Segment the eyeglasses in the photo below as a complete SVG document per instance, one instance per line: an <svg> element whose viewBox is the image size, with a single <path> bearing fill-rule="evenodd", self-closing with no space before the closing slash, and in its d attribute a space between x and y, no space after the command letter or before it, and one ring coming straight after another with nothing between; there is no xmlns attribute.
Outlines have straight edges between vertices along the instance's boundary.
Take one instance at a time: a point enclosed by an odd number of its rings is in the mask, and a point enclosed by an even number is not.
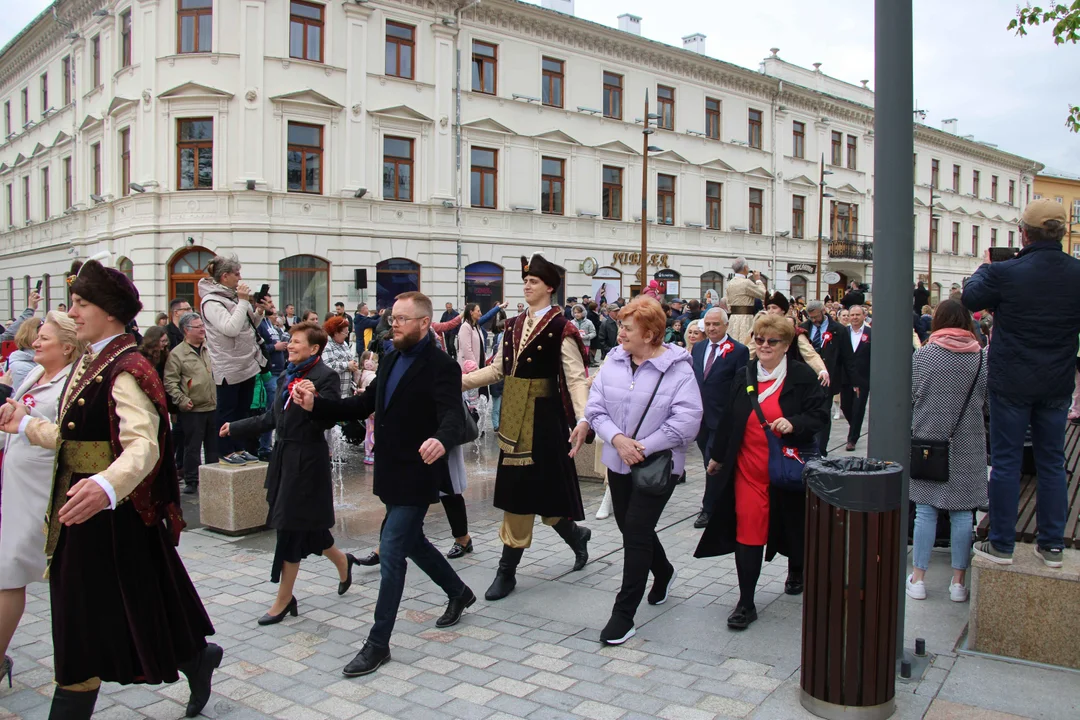
<svg viewBox="0 0 1080 720"><path fill-rule="evenodd" d="M755 337L754 341L757 346L763 346L767 344L771 347L774 347L780 344L783 341L779 338L773 338Z"/></svg>
<svg viewBox="0 0 1080 720"><path fill-rule="evenodd" d="M410 321L423 319L423 316L419 317L393 316L392 315L391 319L391 325L403 325Z"/></svg>

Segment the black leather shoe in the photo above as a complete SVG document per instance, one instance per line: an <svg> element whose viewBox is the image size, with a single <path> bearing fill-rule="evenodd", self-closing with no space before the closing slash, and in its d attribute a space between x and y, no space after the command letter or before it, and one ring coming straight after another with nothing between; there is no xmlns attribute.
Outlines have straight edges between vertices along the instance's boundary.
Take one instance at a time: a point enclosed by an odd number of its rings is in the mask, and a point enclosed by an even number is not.
<svg viewBox="0 0 1080 720"><path fill-rule="evenodd" d="M463 592L457 598L450 598L445 612L435 623L437 628L444 628L456 625L459 621L465 609L473 605L476 601L476 597L473 591L467 585Z"/></svg>
<svg viewBox="0 0 1080 720"><path fill-rule="evenodd" d="M189 672L185 671L188 680L190 695L186 708L186 717L193 718L200 714L211 697L213 671L220 666L223 656L223 650L219 645L209 642L199 655L197 660L191 667Z"/></svg>
<svg viewBox="0 0 1080 720"><path fill-rule="evenodd" d="M347 677L358 677L373 673L382 665L391 659L389 648L379 648L366 642L361 651L343 668L343 674Z"/></svg>
<svg viewBox="0 0 1080 720"><path fill-rule="evenodd" d="M356 564L367 567L375 566L380 564L380 557L378 552L372 551L362 559L356 560Z"/></svg>
<svg viewBox="0 0 1080 720"><path fill-rule="evenodd" d="M98 695L98 689L84 692L67 690L63 688L57 687L54 692L49 715L49 720L90 720L92 716Z"/></svg>
<svg viewBox="0 0 1080 720"><path fill-rule="evenodd" d="M789 595L799 595L803 593L804 589L803 577L802 573L795 573L789 572L788 576L785 583L785 593Z"/></svg>
<svg viewBox="0 0 1080 720"><path fill-rule="evenodd" d="M757 619L757 615L756 608L752 607L748 608L741 606L737 606L727 619L727 624L730 629L737 630L744 630Z"/></svg>
<svg viewBox="0 0 1080 720"><path fill-rule="evenodd" d="M485 593L485 599L489 601L496 601L504 598L512 592L516 585L516 568L524 552L523 548L514 548L504 545L496 576L491 585Z"/></svg>
<svg viewBox="0 0 1080 720"><path fill-rule="evenodd" d="M352 554L346 553L347 565L347 575L346 580L339 582L337 593L340 596L345 594L351 586L353 580L352 573L352 569L355 564L359 564L359 562Z"/></svg>
<svg viewBox="0 0 1080 720"><path fill-rule="evenodd" d="M280 623L286 616L290 614L295 617L298 615L298 605L295 597L292 597L289 603L283 611L277 615L265 614L257 621L260 626L270 625Z"/></svg>
<svg viewBox="0 0 1080 720"><path fill-rule="evenodd" d="M194 483L188 482L187 484L186 482L182 491L183 494L192 495L198 493L198 482Z"/></svg>
<svg viewBox="0 0 1080 720"><path fill-rule="evenodd" d="M466 554L473 552L473 542L471 538L465 545L461 545L459 542L455 542L446 556L449 559L456 559L462 557Z"/></svg>
<svg viewBox="0 0 1080 720"><path fill-rule="evenodd" d="M701 511L695 521L693 527L696 529L704 529L708 525L711 515L709 512Z"/></svg>
<svg viewBox="0 0 1080 720"><path fill-rule="evenodd" d="M636 631L634 624L632 620L628 620L620 616L613 615L600 633L600 642L606 645L621 645L635 635Z"/></svg>

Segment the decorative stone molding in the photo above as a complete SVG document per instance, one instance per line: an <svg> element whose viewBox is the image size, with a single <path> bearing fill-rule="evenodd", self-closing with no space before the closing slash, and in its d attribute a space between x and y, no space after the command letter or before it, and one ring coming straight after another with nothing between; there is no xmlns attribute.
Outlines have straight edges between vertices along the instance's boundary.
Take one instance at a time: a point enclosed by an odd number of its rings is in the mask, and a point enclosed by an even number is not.
<svg viewBox="0 0 1080 720"><path fill-rule="evenodd" d="M258 94L257 90L253 89L246 90L245 97L246 101L250 103L255 103L258 98Z"/></svg>

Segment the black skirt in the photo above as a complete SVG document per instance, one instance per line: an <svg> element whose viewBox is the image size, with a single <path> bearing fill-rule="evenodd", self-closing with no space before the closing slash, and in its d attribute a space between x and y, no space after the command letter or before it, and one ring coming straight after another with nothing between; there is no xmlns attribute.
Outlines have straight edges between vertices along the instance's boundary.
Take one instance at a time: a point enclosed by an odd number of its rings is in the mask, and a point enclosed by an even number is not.
<svg viewBox="0 0 1080 720"><path fill-rule="evenodd" d="M274 558L271 573L271 582L276 583L280 582L281 570L285 562L298 563L310 555L322 555L324 550L334 546L334 540L328 528L308 531L292 530L278 530Z"/></svg>

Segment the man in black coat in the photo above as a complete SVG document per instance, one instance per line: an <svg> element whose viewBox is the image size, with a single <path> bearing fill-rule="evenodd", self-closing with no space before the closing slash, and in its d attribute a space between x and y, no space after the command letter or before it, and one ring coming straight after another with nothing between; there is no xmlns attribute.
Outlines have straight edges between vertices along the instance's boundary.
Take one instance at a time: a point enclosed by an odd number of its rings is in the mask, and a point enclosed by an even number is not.
<svg viewBox="0 0 1080 720"><path fill-rule="evenodd" d="M841 304L844 308L849 309L854 305L863 305L865 301L865 296L857 282L852 280L847 291L841 300Z"/></svg>
<svg viewBox="0 0 1080 720"><path fill-rule="evenodd" d="M606 358L607 354L618 345L618 333L619 329L618 318L620 307L615 304L611 304L607 310L607 314L602 321L598 329L598 346L601 352L601 359Z"/></svg>
<svg viewBox="0 0 1080 720"><path fill-rule="evenodd" d="M870 390L871 341L871 328L865 324L865 309L860 305L852 305L849 309L850 325L840 339L840 357L844 372L844 378L841 394L841 408L849 423L849 429L846 450L850 452L854 450L860 436Z"/></svg>
<svg viewBox="0 0 1080 720"><path fill-rule="evenodd" d="M447 352L450 357L456 359L457 355L456 338L459 330L455 328L444 333L444 340ZM440 323L445 323L453 320L459 313L454 308L452 303L448 302L445 305L445 309L440 319Z"/></svg>
<svg viewBox="0 0 1080 720"><path fill-rule="evenodd" d="M920 280L913 292L913 311L921 316L923 306L928 305L930 300L930 292L925 286L924 282Z"/></svg>
<svg viewBox="0 0 1080 720"><path fill-rule="evenodd" d="M834 396L840 393L843 386L842 373L841 350L843 342L848 336L848 329L825 314L824 303L819 300L812 300L807 306L808 321L802 324L815 350L824 362L830 378L830 383L825 393L824 402L826 414L824 427L817 434L818 447L822 457L826 456L831 430L831 405Z"/></svg>
<svg viewBox="0 0 1080 720"><path fill-rule="evenodd" d="M335 420L362 420L375 413L376 458L373 491L386 506L386 517L380 540L381 583L372 626L363 648L342 672L349 677L370 674L390 659L389 642L404 589L408 557L449 596L447 610L435 623L440 629L457 624L462 614L477 598L423 534L423 521L429 506L439 501L439 491L452 492L447 450L460 443L466 426L461 394L461 374L458 365L439 349L430 330L433 314L431 300L419 292L407 292L396 297L391 318L393 349L381 361L376 379L363 394L336 401L314 396L314 387L302 382L294 391L294 400L317 417Z"/></svg>

